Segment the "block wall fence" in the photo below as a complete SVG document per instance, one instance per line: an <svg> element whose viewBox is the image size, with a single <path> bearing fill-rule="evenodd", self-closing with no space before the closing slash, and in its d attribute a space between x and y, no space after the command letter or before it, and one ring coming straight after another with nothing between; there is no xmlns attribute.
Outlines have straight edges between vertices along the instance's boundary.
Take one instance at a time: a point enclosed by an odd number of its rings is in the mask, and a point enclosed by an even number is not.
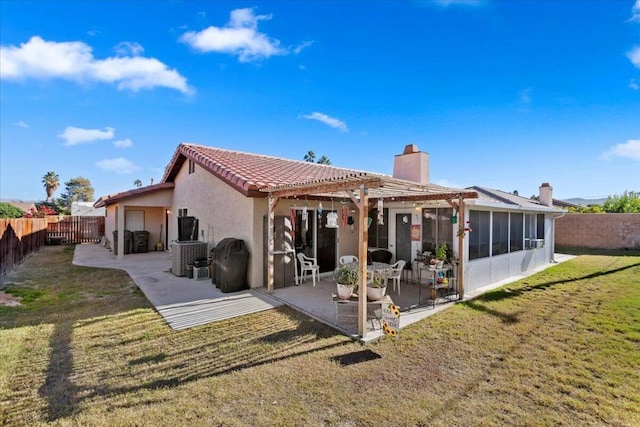
<svg viewBox="0 0 640 427"><path fill-rule="evenodd" d="M555 237L555 246L560 247L573 247L603 249L640 249L640 214L622 214L608 213L606 214L566 214L556 220Z"/></svg>

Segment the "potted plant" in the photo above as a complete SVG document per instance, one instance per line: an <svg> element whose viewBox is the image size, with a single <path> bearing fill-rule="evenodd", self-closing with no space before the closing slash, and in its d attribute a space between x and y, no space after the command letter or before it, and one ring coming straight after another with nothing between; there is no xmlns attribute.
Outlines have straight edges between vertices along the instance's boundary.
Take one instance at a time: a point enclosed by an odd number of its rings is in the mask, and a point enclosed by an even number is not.
<svg viewBox="0 0 640 427"><path fill-rule="evenodd" d="M338 298L344 300L348 300L357 290L359 279L358 268L357 264L347 264L340 268L337 275L337 290Z"/></svg>
<svg viewBox="0 0 640 427"><path fill-rule="evenodd" d="M377 301L381 300L384 296L386 291L386 285L384 276L381 272L375 271L371 280L367 285L367 296L369 300L373 301Z"/></svg>
<svg viewBox="0 0 640 427"><path fill-rule="evenodd" d="M442 268L442 267L444 263L447 259L447 252L448 248L446 243L441 243L436 250L436 254L435 255L438 261L437 262L437 268Z"/></svg>

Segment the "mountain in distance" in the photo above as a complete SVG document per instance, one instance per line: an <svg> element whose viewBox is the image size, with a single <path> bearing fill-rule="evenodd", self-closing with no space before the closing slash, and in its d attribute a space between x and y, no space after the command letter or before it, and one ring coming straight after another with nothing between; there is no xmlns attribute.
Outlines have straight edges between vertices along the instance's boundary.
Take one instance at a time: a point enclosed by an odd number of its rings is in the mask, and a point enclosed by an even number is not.
<svg viewBox="0 0 640 427"><path fill-rule="evenodd" d="M590 199L580 198L575 198L565 199L566 202L569 202L578 205L582 206L597 205L601 205L607 200L606 196L605 198Z"/></svg>

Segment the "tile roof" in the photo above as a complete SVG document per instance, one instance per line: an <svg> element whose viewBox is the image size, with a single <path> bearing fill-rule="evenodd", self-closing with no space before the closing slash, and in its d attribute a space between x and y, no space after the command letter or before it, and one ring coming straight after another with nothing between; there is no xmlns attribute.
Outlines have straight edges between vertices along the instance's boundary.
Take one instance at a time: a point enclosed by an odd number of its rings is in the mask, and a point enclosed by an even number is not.
<svg viewBox="0 0 640 427"><path fill-rule="evenodd" d="M137 196L144 194L153 192L164 189L170 188L174 188L174 183L161 183L159 184L151 185L126 191L105 196L101 197L93 204L94 208L98 208L121 201L130 197Z"/></svg>
<svg viewBox="0 0 640 427"><path fill-rule="evenodd" d="M193 144L183 143L178 147L165 172L161 182L173 182L184 161L190 159L208 171L234 187L246 196L266 197L265 193L258 191L262 188L339 178L356 175L385 176L356 170L309 162L281 158Z"/></svg>

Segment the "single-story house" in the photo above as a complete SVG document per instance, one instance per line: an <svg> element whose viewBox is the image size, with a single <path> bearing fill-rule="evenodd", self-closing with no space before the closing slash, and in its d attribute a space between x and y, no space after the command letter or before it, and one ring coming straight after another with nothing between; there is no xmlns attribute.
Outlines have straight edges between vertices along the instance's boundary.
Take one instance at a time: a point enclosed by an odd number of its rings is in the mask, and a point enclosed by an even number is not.
<svg viewBox="0 0 640 427"><path fill-rule="evenodd" d="M293 251L300 251L318 259L321 274L332 274L341 255L360 255L360 223L369 223L366 235L368 248L383 248L392 252L392 260L405 259L415 270L416 255L444 243L460 258L462 278L466 292L553 262L554 246L554 219L565 211L552 206L552 188L546 183L540 186L540 202L496 190L477 187L463 189L447 188L429 183L429 156L414 145L407 145L403 153L395 156L393 176L193 144L183 143L178 146L167 167L161 183L102 197L93 206L106 208L105 234L109 239L116 230L148 230L150 249L158 242L169 251L181 240L196 240L207 243L210 250L222 239L229 237L243 240L249 252L247 283L251 288L293 285L293 274L279 270L281 265L290 262ZM360 213L358 190L363 190L368 201L364 215ZM195 226L191 221L186 232L180 218L197 219ZM275 271L269 273L268 262L275 263ZM198 233L185 238L191 229ZM125 251L120 249L117 256L125 256Z"/></svg>

